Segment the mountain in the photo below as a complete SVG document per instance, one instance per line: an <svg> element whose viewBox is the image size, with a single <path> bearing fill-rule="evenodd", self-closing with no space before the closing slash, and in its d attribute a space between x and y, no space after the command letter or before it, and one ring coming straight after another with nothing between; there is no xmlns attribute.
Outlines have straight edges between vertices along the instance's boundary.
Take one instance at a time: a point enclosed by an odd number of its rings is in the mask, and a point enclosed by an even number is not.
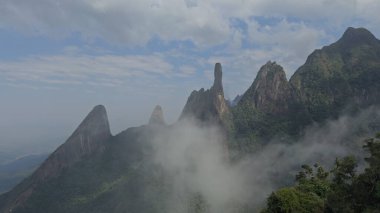
<svg viewBox="0 0 380 213"><path fill-rule="evenodd" d="M243 95L237 105L232 109L235 132L235 138L242 143L248 143L252 145L252 141L260 142L261 141L267 141L276 136L284 138L285 136L298 134L301 128L311 122L310 117L302 103L300 98L295 90L286 78L285 70L275 62L270 61L261 67L253 83Z"/></svg>
<svg viewBox="0 0 380 213"><path fill-rule="evenodd" d="M329 119L334 119L346 112L352 113L380 103L380 43L368 30L349 28L337 42L313 52L304 63L288 81L283 68L276 63L270 61L261 67L254 81L235 106L229 106L225 100L222 81L222 67L220 63L216 63L214 71L214 82L210 89L202 89L191 93L177 122L171 125L165 124L162 108L158 105L154 109L147 125L129 128L115 135L111 134L105 107L100 105L95 107L85 118L65 143L58 147L31 176L25 179L12 190L0 196L0 212L32 213L39 212L69 213L74 212L92 213L111 212L211 212L212 205L221 198L228 200L227 205L232 209L226 209L224 203L217 212L250 212L244 202L234 197L237 193L224 185L236 186L241 177L234 174L236 159L245 154L255 151L274 140L284 146L282 142L295 143L307 127L314 123L321 125ZM209 189L210 185L217 190L209 201L200 191ZM243 181L246 187L239 188L239 192L249 189L250 181L261 177L254 171L255 176ZM274 171L268 179L282 178L284 174ZM248 162L238 166L255 166L257 162ZM266 152L269 157L277 158L276 153ZM211 180L207 185L201 181L205 178ZM205 171L206 176L197 176L200 171ZM277 150L279 156L285 153Z"/></svg>
<svg viewBox="0 0 380 213"><path fill-rule="evenodd" d="M241 99L242 97L243 96L238 94L232 101L230 99L229 103L230 102L229 104L231 108L232 107L236 106Z"/></svg>
<svg viewBox="0 0 380 213"><path fill-rule="evenodd" d="M165 122L162 109L160 105L157 105L154 109L149 120L149 124L154 125L160 125L165 124Z"/></svg>
<svg viewBox="0 0 380 213"><path fill-rule="evenodd" d="M353 28L349 27L337 42L314 51L307 59L304 65L297 69L288 82L283 68L274 62L269 62L260 69L256 78L251 86L243 95L233 111L236 138L240 138L241 143L246 143L267 141L274 137L283 138L287 141L291 140L287 136L299 137L305 127L313 123L322 123L328 119L335 119L344 113L352 113L369 106L380 104L380 41L373 36L369 31L363 28Z"/></svg>
<svg viewBox="0 0 380 213"><path fill-rule="evenodd" d="M33 193L41 185L57 177L60 177L67 168L71 168L72 165L84 159L85 157L100 153L104 150L105 146L104 142L106 142L111 136L106 110L103 106L100 105L95 107L86 117L64 144L63 144L54 151L31 176L15 187L11 192L7 193L8 197L6 204L1 205L0 212L7 212L24 206L25 203Z"/></svg>
<svg viewBox="0 0 380 213"><path fill-rule="evenodd" d="M380 103L380 41L372 34L367 30L363 28L353 28L349 27L345 32L341 38L336 42L319 50L315 50L307 59L304 65L299 68L290 79L290 84L297 89L303 103L314 120L319 122L331 117L337 117L346 106L350 105L357 107L365 107L371 105Z"/></svg>
<svg viewBox="0 0 380 213"><path fill-rule="evenodd" d="M226 100L225 101L222 80L222 67L220 63L216 63L214 71L214 82L211 88L207 90L201 89L198 91L193 91L189 97L180 117L180 119L191 118L204 122L216 124L220 124L222 126L227 129L231 126L230 122L231 117L230 110Z"/></svg>
<svg viewBox="0 0 380 213"><path fill-rule="evenodd" d="M253 83L249 88L243 95L240 101L239 100L240 104L250 104L254 108L262 112L270 114L283 114L288 112L290 103L292 100L292 92L289 84L286 78L286 74L282 67L274 62L269 61L265 65L261 67L258 73L256 78Z"/></svg>

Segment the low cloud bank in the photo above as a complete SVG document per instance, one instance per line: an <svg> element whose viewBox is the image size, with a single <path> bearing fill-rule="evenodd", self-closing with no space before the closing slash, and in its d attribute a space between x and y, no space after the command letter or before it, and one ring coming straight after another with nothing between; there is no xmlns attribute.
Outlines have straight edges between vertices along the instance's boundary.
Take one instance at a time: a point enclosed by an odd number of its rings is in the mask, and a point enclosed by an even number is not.
<svg viewBox="0 0 380 213"><path fill-rule="evenodd" d="M370 136L374 131L379 130L380 112L379 108L370 108L352 116L342 116L338 119L329 121L322 125L314 125L308 128L301 139L291 144L281 144L273 140L261 150L235 163L229 162L227 149L223 139L223 135L217 127L201 126L192 121L183 121L171 127L169 131L161 131L153 140L155 150L153 160L155 164L159 165L171 180L171 187L167 205L170 212L188 212L194 211L217 212L239 212L251 209L257 210L261 208L267 196L279 187L292 183L294 176L303 164L311 164L318 163L329 168L334 162L335 158L353 154L359 159L363 158L362 142L364 138ZM363 161L360 167L364 167Z"/></svg>

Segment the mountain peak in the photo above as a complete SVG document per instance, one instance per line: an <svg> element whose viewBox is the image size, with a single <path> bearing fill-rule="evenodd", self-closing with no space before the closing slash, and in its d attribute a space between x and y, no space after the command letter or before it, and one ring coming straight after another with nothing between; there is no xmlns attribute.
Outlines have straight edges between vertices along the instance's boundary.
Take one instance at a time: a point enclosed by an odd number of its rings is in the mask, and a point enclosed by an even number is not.
<svg viewBox="0 0 380 213"><path fill-rule="evenodd" d="M376 41L377 41L376 37L368 30L364 28L358 28L348 27L341 38L340 38L338 42L351 43L349 44L356 43L370 43Z"/></svg>
<svg viewBox="0 0 380 213"><path fill-rule="evenodd" d="M79 133L88 133L89 131L104 134L106 134L111 135L110 130L109 123L106 110L104 106L102 105L96 105L90 112L81 123L75 131L72 136L73 136Z"/></svg>
<svg viewBox="0 0 380 213"><path fill-rule="evenodd" d="M215 65L214 72L214 82L213 87L212 87L215 92L219 93L223 93L222 76L222 67L220 63L216 63Z"/></svg>
<svg viewBox="0 0 380 213"><path fill-rule="evenodd" d="M200 121L213 122L219 123L223 124L224 121L228 116L230 112L227 104L224 98L224 95L222 81L222 67L220 63L216 63L214 70L214 83L210 89L204 90L203 88L198 91L193 91L189 97L183 109L180 119L187 117L193 117Z"/></svg>
<svg viewBox="0 0 380 213"><path fill-rule="evenodd" d="M149 123L150 124L165 124L163 113L162 107L160 105L156 105L156 106L153 111L150 118Z"/></svg>
<svg viewBox="0 0 380 213"><path fill-rule="evenodd" d="M253 107L264 112L269 113L281 113L287 110L288 101L291 95L290 90L286 76L285 72L282 67L275 62L268 61L266 64L261 67L255 79L250 88L246 91L241 99L242 102L247 102L253 105Z"/></svg>
<svg viewBox="0 0 380 213"><path fill-rule="evenodd" d="M55 176L60 173L63 168L67 167L81 159L84 156L89 155L95 152L102 151L104 147L104 143L111 135L107 114L105 107L102 105L96 105L90 112L80 124L70 137L66 141L66 142L56 149L34 174L39 178L37 179L44 179L50 177Z"/></svg>
<svg viewBox="0 0 380 213"><path fill-rule="evenodd" d="M287 81L285 71L284 71L282 66L278 65L276 62L268 61L266 64L261 67L259 71L255 80L256 84L256 87L262 81L268 81L266 80L275 81Z"/></svg>

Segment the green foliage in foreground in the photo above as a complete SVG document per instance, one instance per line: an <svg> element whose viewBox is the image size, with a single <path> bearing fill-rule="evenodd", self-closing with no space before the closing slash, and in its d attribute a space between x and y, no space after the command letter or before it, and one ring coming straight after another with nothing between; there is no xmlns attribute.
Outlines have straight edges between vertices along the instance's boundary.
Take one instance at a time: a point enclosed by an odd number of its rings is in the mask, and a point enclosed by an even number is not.
<svg viewBox="0 0 380 213"><path fill-rule="evenodd" d="M328 173L320 166L316 164L312 167L305 165L302 166L302 170L296 176L297 185L280 189L270 195L267 200L267 207L261 212L266 213L279 213L302 212L340 212L344 213L349 212L380 212L380 132L373 138L367 139L364 147L369 153L369 157L365 158L368 166L361 175L356 172L357 163L355 158L351 156L345 157L341 159L337 159L332 170Z"/></svg>

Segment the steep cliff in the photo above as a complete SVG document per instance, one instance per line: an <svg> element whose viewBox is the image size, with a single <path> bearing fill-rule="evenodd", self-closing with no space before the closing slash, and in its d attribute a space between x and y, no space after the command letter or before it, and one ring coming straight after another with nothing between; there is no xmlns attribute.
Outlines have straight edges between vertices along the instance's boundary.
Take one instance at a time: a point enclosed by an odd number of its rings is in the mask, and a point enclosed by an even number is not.
<svg viewBox="0 0 380 213"><path fill-rule="evenodd" d="M25 202L29 199L35 188L49 180L60 176L65 169L82 160L87 157L103 152L105 147L105 142L112 137L111 136L107 114L104 106L98 105L89 113L69 138L49 156L35 172L28 178L15 187L11 192L7 193L8 197L6 205L0 208L0 212L11 212L11 210L23 206Z"/></svg>
<svg viewBox="0 0 380 213"><path fill-rule="evenodd" d="M220 63L216 63L214 71L214 81L213 85L210 89L206 90L202 89L198 91L193 91L189 97L180 117L180 120L186 118L194 118L200 121L208 123L220 124L226 128L230 128L230 121L231 119L230 110L224 96L222 81L222 67Z"/></svg>
<svg viewBox="0 0 380 213"><path fill-rule="evenodd" d="M276 114L280 114L287 113L289 109L290 102L292 101L293 97L292 91L286 78L286 75L282 67L274 62L269 61L264 65L260 69L253 83L247 91L243 95L240 101L241 104L247 104L260 111L265 113Z"/></svg>
<svg viewBox="0 0 380 213"><path fill-rule="evenodd" d="M282 67L274 62L269 61L261 67L254 81L247 91L243 94L241 99L233 109L233 114L236 138L243 138L251 143L255 141L263 141L275 136L298 135L300 128L310 122L310 118L305 108L304 108L298 95L286 79L286 74Z"/></svg>

